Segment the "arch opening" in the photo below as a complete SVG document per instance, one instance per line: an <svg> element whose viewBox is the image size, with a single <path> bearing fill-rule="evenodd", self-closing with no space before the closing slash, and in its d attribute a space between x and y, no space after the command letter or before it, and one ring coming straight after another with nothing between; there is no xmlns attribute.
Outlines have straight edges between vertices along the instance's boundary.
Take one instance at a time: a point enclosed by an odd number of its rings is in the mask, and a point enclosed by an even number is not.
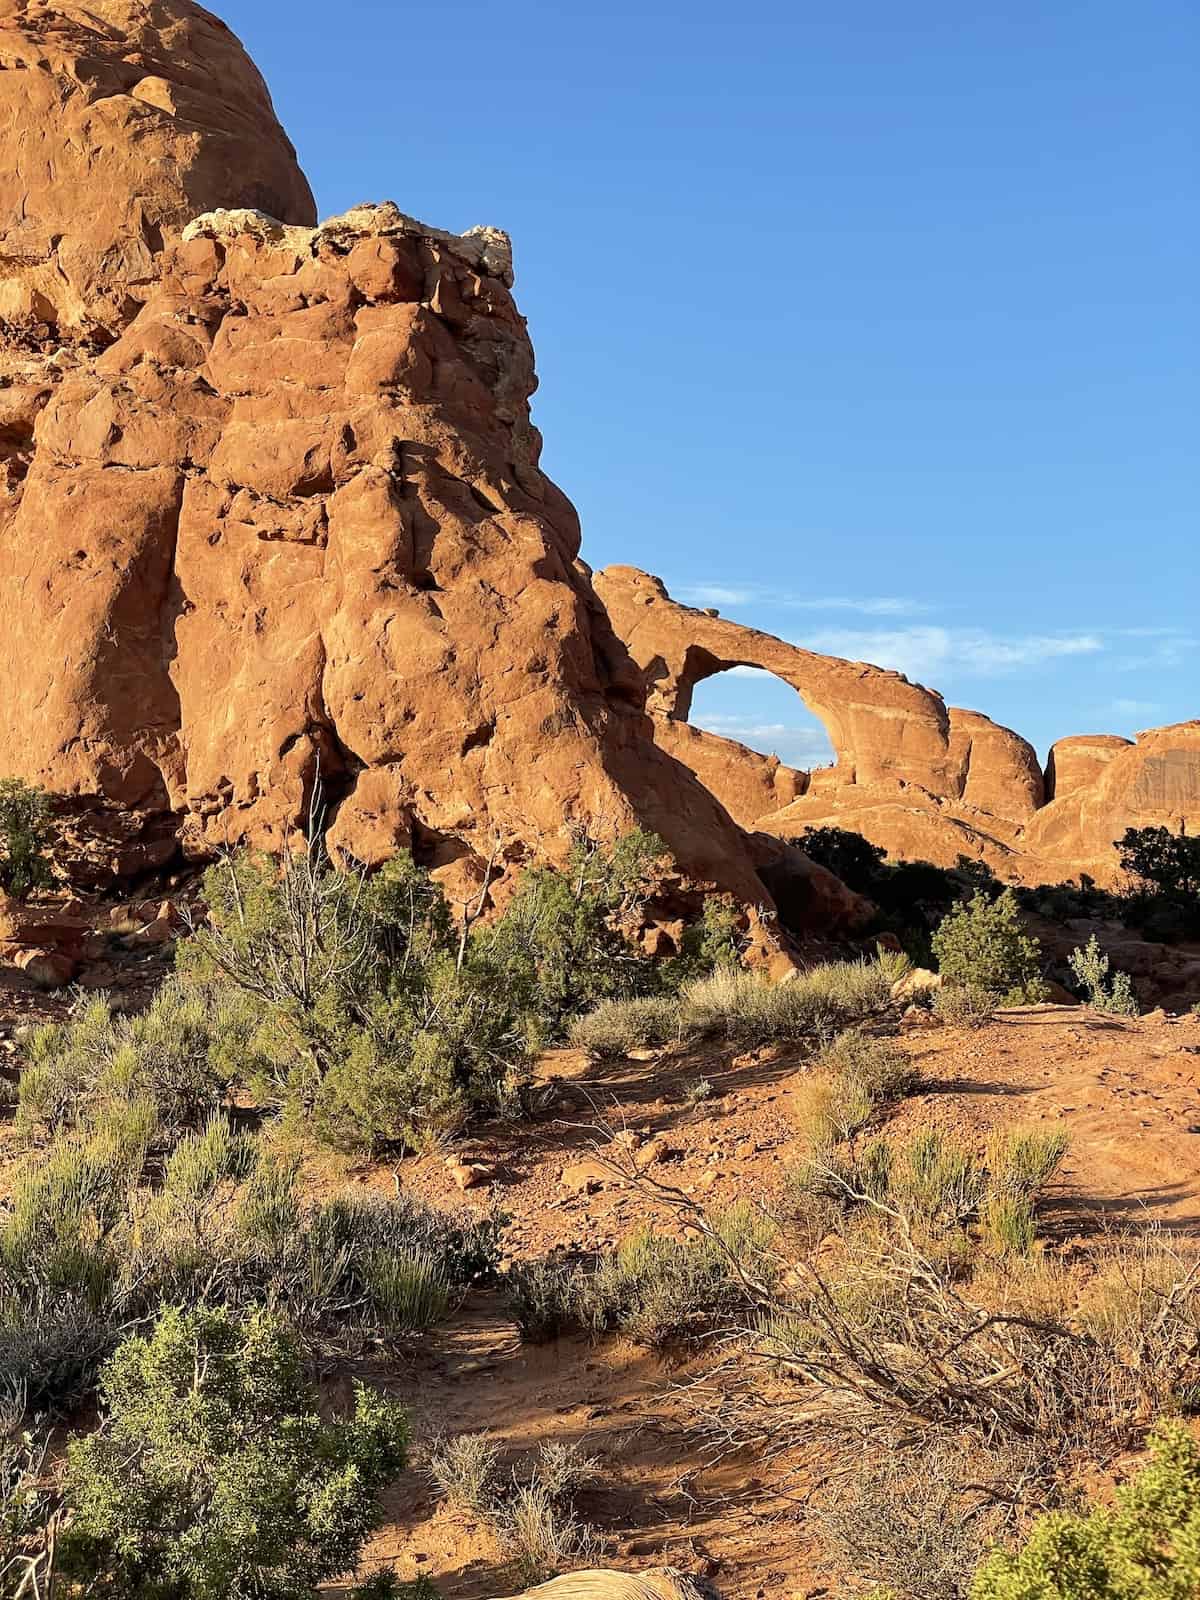
<svg viewBox="0 0 1200 1600"><path fill-rule="evenodd" d="M692 726L731 739L767 756L776 755L784 765L808 772L833 765L836 757L829 735L819 718L810 711L796 690L766 669L750 666L738 666L716 671L695 684L687 720Z"/></svg>

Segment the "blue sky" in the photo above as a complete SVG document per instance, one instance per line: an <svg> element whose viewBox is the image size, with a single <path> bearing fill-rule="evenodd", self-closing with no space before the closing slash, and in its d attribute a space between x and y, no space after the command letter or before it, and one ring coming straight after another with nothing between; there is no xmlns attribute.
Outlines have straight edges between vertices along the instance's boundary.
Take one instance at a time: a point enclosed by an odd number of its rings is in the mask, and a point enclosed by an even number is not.
<svg viewBox="0 0 1200 1600"><path fill-rule="evenodd" d="M1189 0L983 0L801 0L797 3L479 3L421 6L358 0L336 12L321 0L216 0L262 66L325 214L381 198L444 228L496 223L514 235L518 296L534 337L542 382L534 414L546 437L544 465L580 507L590 563L628 562L660 574L676 594L811 647L893 666L1046 745L1068 732L1133 730L1200 714L1198 537L1200 21ZM701 686L695 719L800 763L820 757L825 743L789 689L742 672Z"/></svg>

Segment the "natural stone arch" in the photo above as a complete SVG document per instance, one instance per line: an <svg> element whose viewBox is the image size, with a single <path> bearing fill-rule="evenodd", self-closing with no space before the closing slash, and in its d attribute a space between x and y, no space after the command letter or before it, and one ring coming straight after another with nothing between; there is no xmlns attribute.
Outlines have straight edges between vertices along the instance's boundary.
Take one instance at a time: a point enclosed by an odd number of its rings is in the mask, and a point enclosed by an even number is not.
<svg viewBox="0 0 1200 1600"><path fill-rule="evenodd" d="M642 670L651 712L686 722L695 685L714 674L739 666L760 667L789 684L825 727L835 752L837 781L842 784L904 779L920 783L935 793L952 793L959 783L950 749L950 717L942 697L893 672L804 650L775 637L673 601L660 580L631 567L611 567L597 574L594 583L618 633Z"/></svg>
<svg viewBox="0 0 1200 1600"><path fill-rule="evenodd" d="M594 583L616 630L642 673L648 709L658 719L661 740L686 761L677 724L686 723L696 683L737 666L759 667L790 685L827 730L835 755L835 766L814 774L813 783L824 791L917 789L936 799L956 800L1017 820L1030 816L1044 803L1044 780L1035 751L1025 740L978 713L947 708L943 697L893 671L811 652L773 636L672 600L662 581L633 567L611 567L597 574ZM697 767L703 781L713 786L710 773Z"/></svg>

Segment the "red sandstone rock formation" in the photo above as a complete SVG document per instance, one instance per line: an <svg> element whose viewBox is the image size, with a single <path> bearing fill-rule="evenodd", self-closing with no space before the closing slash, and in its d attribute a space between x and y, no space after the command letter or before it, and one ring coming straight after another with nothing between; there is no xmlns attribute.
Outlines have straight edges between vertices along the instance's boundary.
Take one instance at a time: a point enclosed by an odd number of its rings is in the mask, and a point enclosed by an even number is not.
<svg viewBox="0 0 1200 1600"><path fill-rule="evenodd" d="M638 824L662 835L691 879L731 891L756 915L779 904L791 929L854 926L865 906L786 842L813 822L857 827L895 851L952 860L961 848L1027 865L1032 837L1058 862L1086 854L1114 815L1160 818L1195 806L1195 737L1185 729L1115 757L1094 782L1077 750L1057 756L1053 806L1026 742L893 673L816 655L672 602L659 582L629 568L590 577L572 505L542 473L528 402L535 386L532 346L513 300L508 238L489 228L452 236L375 205L315 228L311 197L257 73L224 25L188 0L92 0L88 7L0 0L0 196L8 227L0 252L0 771L139 813L137 850L160 851L170 817L193 852L241 841L279 847L303 825L319 775L332 808L332 844L369 863L407 843L460 894L475 889L486 871L562 855L575 826L612 834ZM808 776L686 725L694 683L735 663L761 666L788 681L825 721L839 756L830 772Z"/></svg>
<svg viewBox="0 0 1200 1600"><path fill-rule="evenodd" d="M672 600L660 581L632 567L612 567L596 575L595 588L640 671L660 744L693 770L743 826L786 838L799 838L808 827L837 826L860 832L898 857L952 865L960 853L980 857L1007 876L1035 882L1087 872L1110 881L1118 868L1112 842L1129 826L1163 825L1195 831L1200 824L1200 723L1187 723L1140 736L1136 744L1111 736L1085 736L1058 742L1044 776L1031 745L977 712L947 708L940 696L891 671L825 657ZM808 774L793 771L724 739L691 727L686 721L696 683L739 664L759 667L789 683L825 726L837 756L834 766Z"/></svg>
<svg viewBox="0 0 1200 1600"><path fill-rule="evenodd" d="M639 825L663 836L686 875L734 893L757 918L774 907L761 867L787 896L796 923L862 916L861 904L778 840L749 840L690 770L656 745L637 676L578 560L579 526L572 505L542 473L528 402L535 385L532 347L512 297L509 240L492 229L450 236L381 205L311 228L311 199L256 73L227 29L187 0L95 0L91 9L17 4L2 12L9 58L34 74L28 102L0 75L9 115L0 137L27 246L0 262L0 300L29 314L0 337L0 596L6 623L0 655L0 772L151 814L174 814L194 852L243 841L278 848L302 827L319 776L333 813L332 844L369 863L408 844L459 893L475 893L489 862L499 871L565 853L576 826L611 834Z"/></svg>
<svg viewBox="0 0 1200 1600"><path fill-rule="evenodd" d="M265 84L240 45L220 19L189 0L94 0L87 6L49 3L45 0L0 0L0 320L119 330L153 283L164 234L175 233L196 215L220 205L256 207L287 222L315 224L315 204L290 144L276 120Z"/></svg>

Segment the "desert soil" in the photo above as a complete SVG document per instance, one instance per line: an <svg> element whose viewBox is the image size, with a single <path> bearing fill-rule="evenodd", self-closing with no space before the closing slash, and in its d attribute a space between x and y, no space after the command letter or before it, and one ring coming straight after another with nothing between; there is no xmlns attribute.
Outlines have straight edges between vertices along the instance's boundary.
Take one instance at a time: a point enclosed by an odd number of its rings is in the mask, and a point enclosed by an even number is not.
<svg viewBox="0 0 1200 1600"><path fill-rule="evenodd" d="M522 1344L496 1297L481 1293L464 1306L455 1323L388 1380L410 1403L418 1437L488 1430L516 1460L545 1440L577 1440L599 1460L595 1486L581 1497L580 1510L607 1538L606 1560L626 1568L665 1563L710 1574L728 1600L834 1593L806 1538L799 1510L814 1464L732 1459L713 1464L687 1428L686 1384L705 1369L705 1356L679 1367L620 1340L570 1337L540 1348ZM900 1107L888 1128L899 1137L931 1124L982 1146L994 1127L1051 1122L1070 1133L1071 1149L1045 1210L1046 1248L1069 1260L1108 1238L1114 1230L1170 1232L1186 1249L1200 1231L1200 1018L1121 1020L1065 1006L1004 1012L981 1030L918 1029L904 1035L923 1077L923 1089ZM746 1055L657 1053L602 1067L571 1051L549 1054L538 1070L547 1103L532 1127L490 1128L454 1154L495 1169L496 1183L461 1194L445 1157L350 1172L352 1182L407 1189L435 1202L501 1210L512 1218L507 1235L513 1259L582 1254L619 1240L651 1215L654 1208L593 1159L598 1127L661 1142L655 1176L716 1209L747 1198L768 1205L800 1149L788 1106L804 1064L798 1054L770 1049ZM510 1592L500 1553L482 1521L437 1503L418 1467L390 1495L388 1523L369 1553L371 1561L395 1561L402 1572L426 1572L450 1600ZM687 1090L703 1078L712 1084L712 1098L692 1104Z"/></svg>

